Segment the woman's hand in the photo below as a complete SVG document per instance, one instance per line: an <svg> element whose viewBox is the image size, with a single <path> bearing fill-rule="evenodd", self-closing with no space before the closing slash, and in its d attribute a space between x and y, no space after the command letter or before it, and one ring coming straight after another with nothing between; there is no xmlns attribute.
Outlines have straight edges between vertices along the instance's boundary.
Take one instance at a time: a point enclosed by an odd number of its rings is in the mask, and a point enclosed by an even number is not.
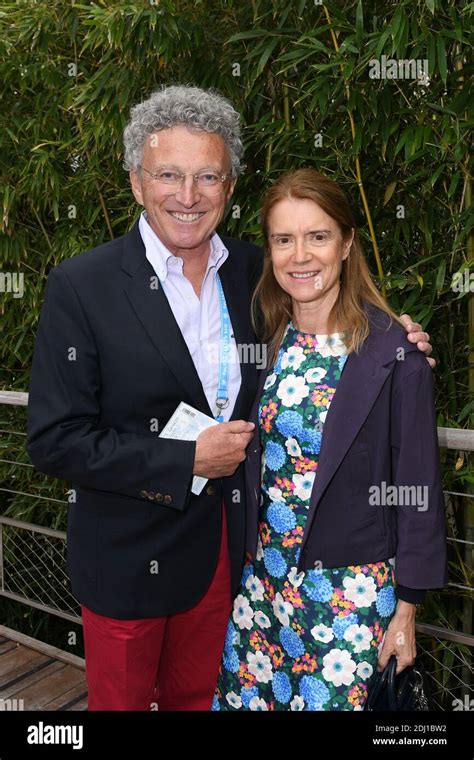
<svg viewBox="0 0 474 760"><path fill-rule="evenodd" d="M378 670L381 671L385 669L391 655L395 654L397 661L397 666L396 673L397 675L408 666L414 663L416 655L415 626L416 605L407 602L403 600L398 600L396 610L388 626L378 661Z"/></svg>

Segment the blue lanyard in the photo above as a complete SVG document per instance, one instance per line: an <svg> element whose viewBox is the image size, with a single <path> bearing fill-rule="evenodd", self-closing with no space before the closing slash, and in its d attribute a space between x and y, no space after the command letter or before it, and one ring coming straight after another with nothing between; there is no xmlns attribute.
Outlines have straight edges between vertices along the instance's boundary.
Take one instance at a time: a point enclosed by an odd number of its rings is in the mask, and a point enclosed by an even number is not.
<svg viewBox="0 0 474 760"><path fill-rule="evenodd" d="M216 404L220 412L229 405L228 393L230 344L231 325L230 318L221 282L217 271L215 277L219 296L220 318L221 327L220 332L219 372L216 400ZM221 413L214 416L218 422L223 422L223 417Z"/></svg>

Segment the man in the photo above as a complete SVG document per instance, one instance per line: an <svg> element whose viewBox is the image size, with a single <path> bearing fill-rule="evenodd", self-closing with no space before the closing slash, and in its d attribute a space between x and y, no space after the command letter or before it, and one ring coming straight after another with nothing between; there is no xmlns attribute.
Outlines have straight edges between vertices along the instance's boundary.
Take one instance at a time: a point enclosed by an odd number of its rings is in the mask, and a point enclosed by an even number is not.
<svg viewBox="0 0 474 760"><path fill-rule="evenodd" d="M71 482L68 521L68 568L73 592L82 606L90 710L208 710L211 705L233 593L238 585L244 559L245 509L242 464L253 426L246 421L257 386L257 362L238 361L241 347L258 343L250 322L250 298L263 264L260 250L254 245L218 236L215 231L234 190L242 154L238 114L224 98L198 88L177 86L162 89L134 108L124 134L125 158L135 199L145 210L129 234L61 263L50 271L37 336L31 376L28 416L28 451L37 470ZM222 422L202 432L195 443L158 436L181 401ZM195 474L208 480L200 495L191 491ZM411 324L411 340L427 342L429 337Z"/></svg>

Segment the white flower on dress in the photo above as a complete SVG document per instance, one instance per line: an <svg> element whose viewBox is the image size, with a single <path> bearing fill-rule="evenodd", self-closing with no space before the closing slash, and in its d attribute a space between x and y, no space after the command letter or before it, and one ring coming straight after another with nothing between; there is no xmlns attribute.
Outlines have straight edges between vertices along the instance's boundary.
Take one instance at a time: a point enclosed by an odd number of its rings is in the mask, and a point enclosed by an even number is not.
<svg viewBox="0 0 474 760"><path fill-rule="evenodd" d="M299 445L296 439L289 437L285 443L285 446L290 456L299 457L301 456L301 450Z"/></svg>
<svg viewBox="0 0 474 760"><path fill-rule="evenodd" d="M334 635L332 629L325 625L321 623L311 628L311 634L315 640L323 643L327 643L334 639Z"/></svg>
<svg viewBox="0 0 474 760"><path fill-rule="evenodd" d="M293 615L294 611L293 607L290 603L285 601L282 596L278 591L272 603L273 610L275 615L283 627L284 626L289 626L289 616Z"/></svg>
<svg viewBox="0 0 474 760"><path fill-rule="evenodd" d="M274 383L277 377L276 373L271 373L266 379L264 385L264 390L268 390Z"/></svg>
<svg viewBox="0 0 474 760"><path fill-rule="evenodd" d="M264 587L262 583L258 577L251 575L247 579L245 586L250 592L250 598L252 602L259 601L263 601L264 595Z"/></svg>
<svg viewBox="0 0 474 760"><path fill-rule="evenodd" d="M257 681L261 683L266 683L273 679L272 667L270 658L268 655L264 655L261 650L256 650L255 654L248 651L247 655L248 669L251 674L256 676Z"/></svg>
<svg viewBox="0 0 474 760"><path fill-rule="evenodd" d="M323 658L323 666L322 674L324 679L333 683L337 687L343 685L350 685L354 679L354 672L356 668L356 663L352 659L348 651L334 648L327 654Z"/></svg>
<svg viewBox="0 0 474 760"><path fill-rule="evenodd" d="M250 630L253 625L253 620L254 612L247 598L241 594L239 594L234 601L233 612L233 619L240 629L245 629Z"/></svg>
<svg viewBox="0 0 474 760"><path fill-rule="evenodd" d="M369 607L372 603L376 601L377 594L375 581L372 577L366 576L362 573L358 573L355 578L345 577L343 583L345 588L344 593L344 597L348 600L354 602L357 607Z"/></svg>
<svg viewBox="0 0 474 760"><path fill-rule="evenodd" d="M292 480L296 487L294 491L294 495L298 497L304 502L310 498L315 478L315 472L308 472L304 474L296 473L292 476Z"/></svg>
<svg viewBox="0 0 474 760"><path fill-rule="evenodd" d="M289 367L296 369L299 369L306 357L302 347L298 347L292 346L284 353L282 358L281 365L281 369L286 369Z"/></svg>
<svg viewBox="0 0 474 760"><path fill-rule="evenodd" d="M261 698L255 696L249 701L249 706L250 710L255 711L268 711L268 707L265 701Z"/></svg>
<svg viewBox="0 0 474 760"><path fill-rule="evenodd" d="M260 537L258 537L257 542L256 560L261 560L263 557L263 546Z"/></svg>
<svg viewBox="0 0 474 760"><path fill-rule="evenodd" d="M293 374L291 374L281 381L277 390L277 395L281 400L283 405L289 407L295 404L300 404L303 399L309 394L309 387L306 385L303 377L298 377Z"/></svg>
<svg viewBox="0 0 474 760"><path fill-rule="evenodd" d="M370 644L372 637L372 633L366 625L351 624L344 632L344 639L352 643L355 654L365 650L370 650Z"/></svg>
<svg viewBox="0 0 474 760"><path fill-rule="evenodd" d="M234 692L230 692L226 695L226 699L229 705L234 708L239 709L242 705L242 701L240 697Z"/></svg>
<svg viewBox="0 0 474 760"><path fill-rule="evenodd" d="M268 493L271 500L273 501L280 502L284 502L284 500L281 489L280 489L273 486L268 489Z"/></svg>
<svg viewBox="0 0 474 760"><path fill-rule="evenodd" d="M271 626L271 622L269 618L266 614L259 610L255 612L254 621L257 626L261 628L268 628Z"/></svg>
<svg viewBox="0 0 474 760"><path fill-rule="evenodd" d="M290 710L293 711L303 711L305 703L303 698L300 696L296 696L291 700L290 705Z"/></svg>
<svg viewBox="0 0 474 760"><path fill-rule="evenodd" d="M324 424L326 420L326 415L327 417L328 410L324 410L326 411L320 412L319 417L320 421Z"/></svg>
<svg viewBox="0 0 474 760"><path fill-rule="evenodd" d="M297 572L297 567L292 567L290 571L287 575L289 581L293 586L298 588L304 580L305 575L305 571Z"/></svg>
<svg viewBox="0 0 474 760"><path fill-rule="evenodd" d="M326 340L322 341L318 341L317 350L320 355L325 358L329 356L340 356L347 353L347 348L342 340L342 333L333 333L332 335L328 336Z"/></svg>
<svg viewBox="0 0 474 760"><path fill-rule="evenodd" d="M371 664L366 661L363 661L358 664L356 669L357 675L365 680L367 680L372 676L373 672L373 668Z"/></svg>
<svg viewBox="0 0 474 760"><path fill-rule="evenodd" d="M305 380L309 383L319 383L323 377L327 374L327 370L321 367L315 367L317 368L312 368L306 371L304 375Z"/></svg>

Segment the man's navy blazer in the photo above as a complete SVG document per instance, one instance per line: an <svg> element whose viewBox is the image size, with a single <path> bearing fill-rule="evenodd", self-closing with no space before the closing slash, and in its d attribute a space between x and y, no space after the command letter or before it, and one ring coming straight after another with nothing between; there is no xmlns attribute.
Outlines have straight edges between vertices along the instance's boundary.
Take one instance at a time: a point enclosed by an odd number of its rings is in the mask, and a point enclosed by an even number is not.
<svg viewBox="0 0 474 760"><path fill-rule="evenodd" d="M209 480L199 497L190 493L196 442L168 440L157 436L182 400L208 415L213 416L190 354L165 295L148 260L137 224L124 236L60 263L49 272L37 333L29 389L27 450L36 469L69 482L67 564L72 590L77 600L98 614L123 619L162 616L191 608L205 594L215 571L220 547L222 498L225 502L233 593L237 590L244 560L245 538L245 496L243 463L232 477ZM222 238L230 253L219 272L237 345L257 342L250 324L250 297L262 268L262 251L253 244ZM248 419L258 382L257 366L248 362L241 364L242 383L231 419Z"/></svg>
<svg viewBox="0 0 474 760"><path fill-rule="evenodd" d="M411 602L423 601L424 591L415 591L443 586L447 580L447 570L444 503L440 471L432 372L423 354L407 339L405 329L395 322L390 327L388 315L376 307L366 306L371 331L358 354L349 353L324 423L320 454L299 558L298 571L320 567L339 567L372 563L394 557L398 597ZM250 418L256 425L254 437L249 446L246 464L247 504L247 551L252 557L256 556L261 476L261 450L257 406L268 371L261 374L258 391ZM389 503L387 487L397 486L398 506ZM380 488L380 505L374 503L373 485ZM411 491L411 498L404 486L419 486L428 490ZM406 501L413 502L416 494L419 503L407 506ZM428 495L426 505L420 502L424 495Z"/></svg>

